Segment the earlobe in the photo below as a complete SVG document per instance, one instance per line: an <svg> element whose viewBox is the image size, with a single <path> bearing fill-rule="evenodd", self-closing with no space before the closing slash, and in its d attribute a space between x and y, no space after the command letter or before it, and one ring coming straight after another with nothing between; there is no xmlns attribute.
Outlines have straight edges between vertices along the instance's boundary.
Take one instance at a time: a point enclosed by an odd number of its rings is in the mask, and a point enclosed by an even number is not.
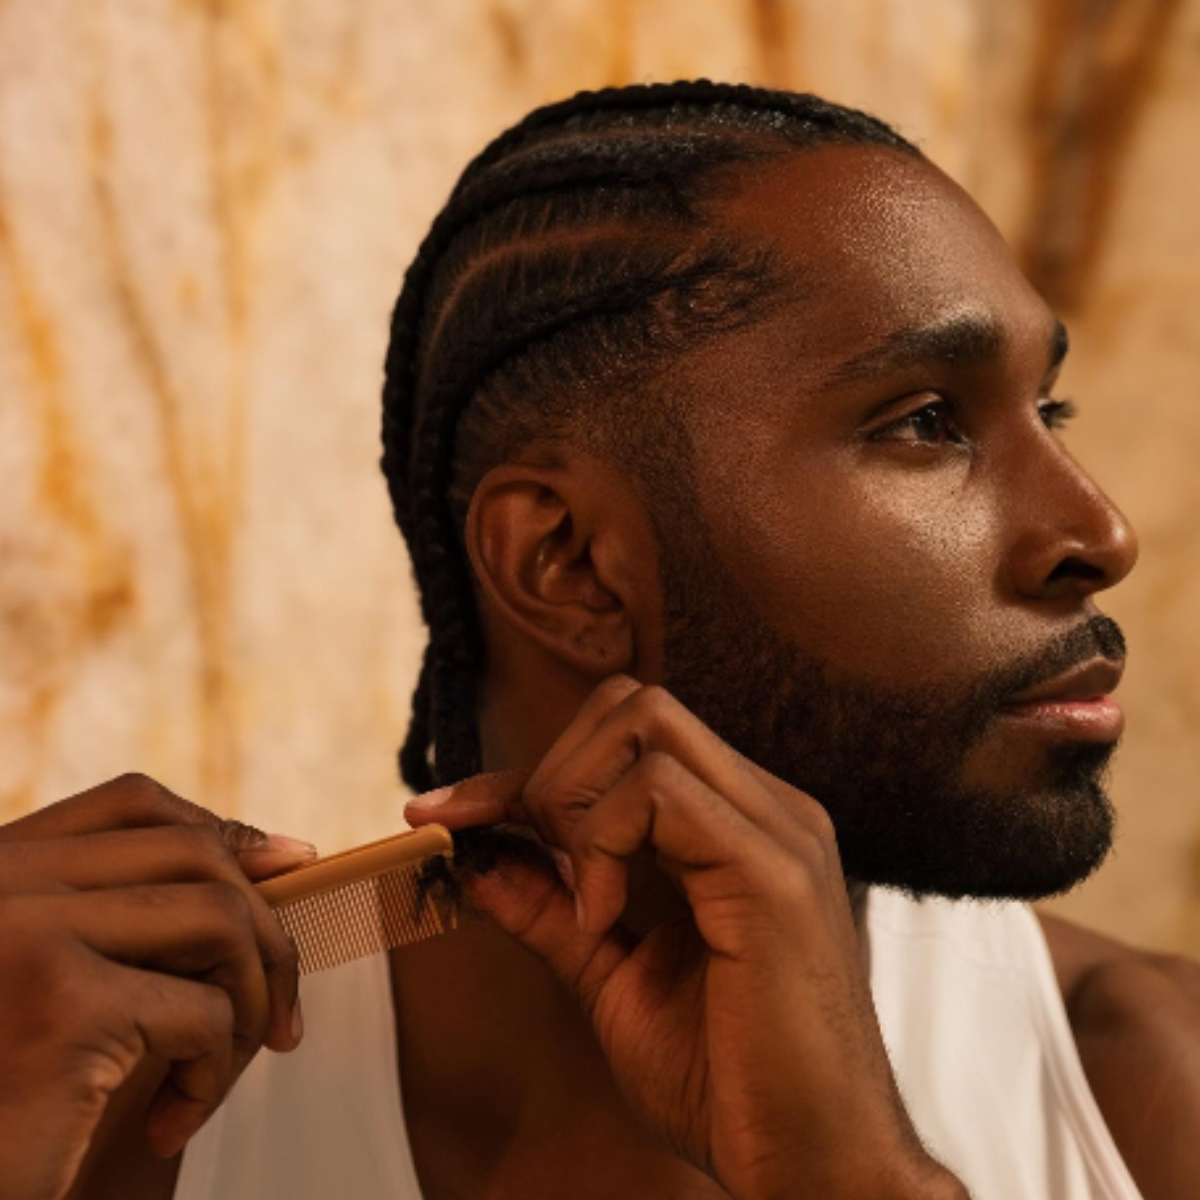
<svg viewBox="0 0 1200 1200"><path fill-rule="evenodd" d="M606 527L602 506L589 506L584 482L554 469L505 464L490 471L477 487L468 513L465 530L467 549L491 622L536 642L574 672L598 679L618 671L631 671L634 658L634 636L630 612L614 581L623 575L615 559L621 554L619 532Z"/></svg>

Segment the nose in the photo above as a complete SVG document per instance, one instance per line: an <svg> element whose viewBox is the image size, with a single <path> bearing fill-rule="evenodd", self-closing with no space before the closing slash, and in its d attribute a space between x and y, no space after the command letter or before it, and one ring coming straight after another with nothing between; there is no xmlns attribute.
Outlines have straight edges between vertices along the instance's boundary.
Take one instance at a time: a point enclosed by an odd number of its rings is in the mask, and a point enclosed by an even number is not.
<svg viewBox="0 0 1200 1200"><path fill-rule="evenodd" d="M1009 559L1011 583L1017 592L1034 600L1081 599L1115 585L1133 570L1138 554L1137 535L1124 515L1059 442L1055 441L1050 461L1041 455L1038 469L1022 473L1021 528Z"/></svg>

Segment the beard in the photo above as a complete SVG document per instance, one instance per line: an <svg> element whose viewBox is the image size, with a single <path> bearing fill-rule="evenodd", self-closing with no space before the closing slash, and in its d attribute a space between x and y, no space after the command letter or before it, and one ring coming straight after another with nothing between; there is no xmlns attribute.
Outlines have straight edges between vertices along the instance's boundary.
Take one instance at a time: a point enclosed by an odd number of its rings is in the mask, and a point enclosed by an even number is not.
<svg viewBox="0 0 1200 1200"><path fill-rule="evenodd" d="M1038 778L1023 787L989 789L964 783L966 759L1014 695L1098 655L1117 661L1124 656L1124 638L1115 621L1094 616L1023 659L1002 664L967 686L894 687L846 678L751 616L753 609L720 570L713 571L714 552L701 572L685 570L677 555L666 554L662 582L666 604L664 684L671 693L740 754L820 802L833 821L846 878L899 889L911 895L1031 900L1065 892L1089 876L1105 858L1113 842L1115 815L1103 782L1115 744L1066 742L1049 745Z"/></svg>

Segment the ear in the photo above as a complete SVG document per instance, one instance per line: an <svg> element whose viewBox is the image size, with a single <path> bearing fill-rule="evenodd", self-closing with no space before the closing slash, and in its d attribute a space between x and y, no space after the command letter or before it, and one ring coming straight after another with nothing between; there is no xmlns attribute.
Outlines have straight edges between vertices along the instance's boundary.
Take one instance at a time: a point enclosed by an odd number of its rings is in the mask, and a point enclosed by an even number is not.
<svg viewBox="0 0 1200 1200"><path fill-rule="evenodd" d="M488 472L475 490L465 525L466 546L482 595L485 610L536 643L575 673L597 680L616 672L632 672L636 664L635 598L629 582L639 577L634 566L643 539L636 526L640 515L630 511L629 485L615 481L611 471L591 458L566 465L504 463Z"/></svg>

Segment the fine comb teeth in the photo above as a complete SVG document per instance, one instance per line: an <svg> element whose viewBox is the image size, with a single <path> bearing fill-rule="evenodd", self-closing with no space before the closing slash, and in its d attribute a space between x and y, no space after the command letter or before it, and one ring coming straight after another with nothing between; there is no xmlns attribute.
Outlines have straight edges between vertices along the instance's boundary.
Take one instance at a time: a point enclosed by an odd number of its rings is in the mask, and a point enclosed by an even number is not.
<svg viewBox="0 0 1200 1200"><path fill-rule="evenodd" d="M440 934L448 927L432 896L422 896L417 886L423 864L435 856L447 857L454 851L451 836L443 826L431 825L321 859L256 885L298 948L300 973L306 975Z"/></svg>

